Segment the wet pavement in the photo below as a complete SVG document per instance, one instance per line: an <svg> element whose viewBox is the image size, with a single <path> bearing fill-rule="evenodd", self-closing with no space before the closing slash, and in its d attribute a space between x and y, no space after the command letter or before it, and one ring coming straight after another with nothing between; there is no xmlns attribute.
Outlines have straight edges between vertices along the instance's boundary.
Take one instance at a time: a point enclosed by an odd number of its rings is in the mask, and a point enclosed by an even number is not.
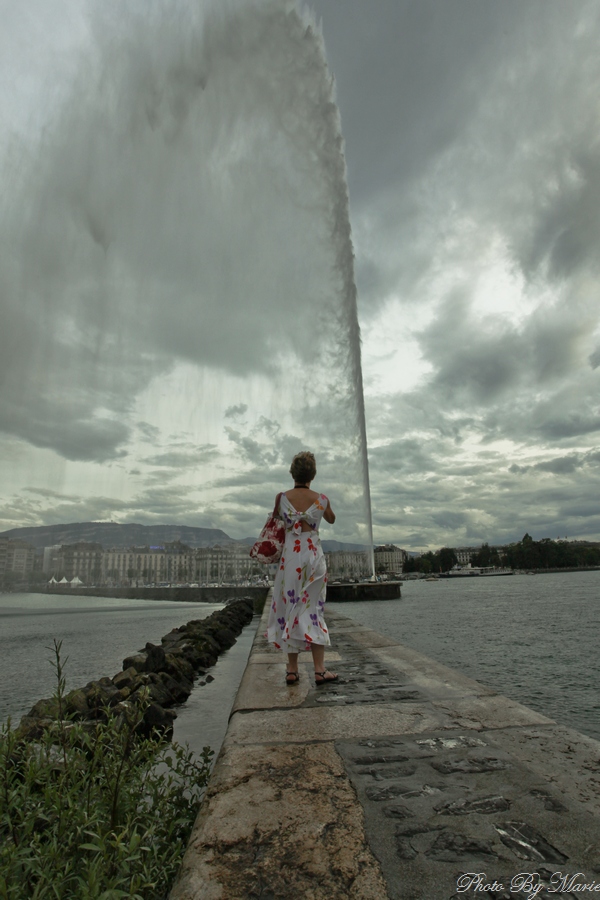
<svg viewBox="0 0 600 900"><path fill-rule="evenodd" d="M334 648L326 654L326 664L340 675L337 683L315 688L309 654L301 654L301 680L296 686L285 686L283 656L266 644L259 629L234 706L227 735L171 900L210 898L350 898L406 900L453 900L460 897L576 897L600 889L600 744L559 724L329 609L327 616Z"/></svg>

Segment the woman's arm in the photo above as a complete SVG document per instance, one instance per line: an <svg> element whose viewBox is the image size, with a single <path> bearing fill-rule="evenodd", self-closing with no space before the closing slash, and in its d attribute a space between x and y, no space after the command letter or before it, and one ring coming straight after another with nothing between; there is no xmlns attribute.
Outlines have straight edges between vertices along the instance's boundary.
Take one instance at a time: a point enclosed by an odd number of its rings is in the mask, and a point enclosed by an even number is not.
<svg viewBox="0 0 600 900"><path fill-rule="evenodd" d="M335 523L336 517L332 510L331 505L328 499L328 503L324 513L324 517L327 522L331 524Z"/></svg>

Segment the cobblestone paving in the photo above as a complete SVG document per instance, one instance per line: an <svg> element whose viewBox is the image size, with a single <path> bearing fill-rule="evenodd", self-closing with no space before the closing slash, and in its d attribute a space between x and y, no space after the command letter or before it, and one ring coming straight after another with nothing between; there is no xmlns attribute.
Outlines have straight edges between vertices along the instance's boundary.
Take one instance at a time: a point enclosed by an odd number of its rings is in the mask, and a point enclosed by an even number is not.
<svg viewBox="0 0 600 900"><path fill-rule="evenodd" d="M335 647L344 661L332 665L339 677L339 681L334 684L321 686L307 697L304 706L325 706L361 704L374 704L381 705L423 701L422 693L409 680L406 675L386 665L371 651L358 645L349 636L336 634Z"/></svg>
<svg viewBox="0 0 600 900"><path fill-rule="evenodd" d="M300 655L301 679L293 688L284 685L282 656L265 642L260 628L236 702L230 727L184 862L183 874L172 894L173 900L235 900L247 897L308 898L317 900L459 900L463 897L563 899L600 893L600 811L600 745L357 623L328 609L327 616L333 639L326 664L340 675L336 683L314 686L310 653Z"/></svg>
<svg viewBox="0 0 600 900"><path fill-rule="evenodd" d="M335 742L365 813L367 835L371 848L380 861L391 900L452 900L459 897L516 897L561 898L582 896L573 881L574 890L560 889L556 873L585 873L579 882L600 882L600 822L578 803L555 789L550 781L500 746L500 730L470 731L455 729L416 735L393 735ZM304 705L374 704L395 709L416 703L423 707L430 701L399 668L384 665L376 652L355 643L349 634L335 635L335 644L344 662L335 664L341 680L310 693ZM531 873L531 885L513 881L521 873ZM471 883L458 880L467 873L475 873Z"/></svg>

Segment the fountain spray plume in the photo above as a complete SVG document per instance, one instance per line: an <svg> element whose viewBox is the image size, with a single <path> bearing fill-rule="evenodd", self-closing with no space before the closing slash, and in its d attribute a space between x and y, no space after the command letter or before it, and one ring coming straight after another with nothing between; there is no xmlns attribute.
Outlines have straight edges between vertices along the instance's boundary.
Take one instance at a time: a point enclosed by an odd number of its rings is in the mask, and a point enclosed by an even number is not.
<svg viewBox="0 0 600 900"><path fill-rule="evenodd" d="M306 41L314 46L313 66L322 84L322 95L319 101L319 112L323 128L323 138L318 146L319 161L329 189L328 231L334 250L334 257L339 281L338 296L341 322L348 336L346 359L342 361L343 369L348 373L353 394L355 421L362 472L364 502L369 543L369 554L371 573L375 576L373 535L366 422L361 357L361 339L357 305L357 291L355 275L346 162L339 109L336 102L334 81L328 69L323 38L312 17L304 12L305 34Z"/></svg>
<svg viewBox="0 0 600 900"><path fill-rule="evenodd" d="M42 485L58 459L61 490L76 499L85 483L90 518L127 518L150 523L181 516L198 524L254 531L286 474L291 456L304 446L316 449L320 476L334 496L339 519L333 534L344 540L372 541L366 433L348 193L340 118L322 37L313 17L294 0L196 0L188 5L159 0L129 4L89 0L85 41L72 67L77 76L61 83L46 110L45 128L23 137L24 149L6 158L0 234L5 252L0 259L0 290L8 310L0 337L0 430L39 449L30 456L28 482Z"/></svg>

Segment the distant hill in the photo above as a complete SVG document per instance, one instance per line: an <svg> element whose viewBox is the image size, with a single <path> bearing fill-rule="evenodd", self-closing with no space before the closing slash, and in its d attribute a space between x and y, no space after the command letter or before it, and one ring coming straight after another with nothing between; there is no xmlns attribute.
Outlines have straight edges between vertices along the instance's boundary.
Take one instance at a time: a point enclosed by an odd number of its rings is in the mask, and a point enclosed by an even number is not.
<svg viewBox="0 0 600 900"><path fill-rule="evenodd" d="M321 542L324 552L347 551L365 551L368 549L366 545L350 543L344 543L333 540L322 540Z"/></svg>
<svg viewBox="0 0 600 900"><path fill-rule="evenodd" d="M205 547L223 543L231 543L232 539L223 530L179 525L159 525L147 526L135 523L125 524L97 522L86 522L32 527L16 528L0 533L0 537L25 540L37 548L60 544L70 544L82 541L99 543L106 548L117 548L135 546L161 546L168 542L179 541L193 548Z"/></svg>
<svg viewBox="0 0 600 900"><path fill-rule="evenodd" d="M168 542L179 541L193 548L205 547L221 544L231 543L235 541L222 530L180 525L159 525L147 526L135 523L121 524L110 522L85 522L17 528L0 533L0 538L25 540L37 548L61 544L71 544L83 541L100 544L105 548L127 548L133 546L161 546ZM334 540L323 540L322 545L325 552L344 550L366 550L366 545L339 542ZM240 542L252 546L258 536L244 538Z"/></svg>
<svg viewBox="0 0 600 900"><path fill-rule="evenodd" d="M325 552L343 551L363 551L368 549L366 545L349 543L344 543L333 540L321 540L321 544ZM240 543L244 543L252 546L258 538L256 537L248 537L241 539Z"/></svg>

